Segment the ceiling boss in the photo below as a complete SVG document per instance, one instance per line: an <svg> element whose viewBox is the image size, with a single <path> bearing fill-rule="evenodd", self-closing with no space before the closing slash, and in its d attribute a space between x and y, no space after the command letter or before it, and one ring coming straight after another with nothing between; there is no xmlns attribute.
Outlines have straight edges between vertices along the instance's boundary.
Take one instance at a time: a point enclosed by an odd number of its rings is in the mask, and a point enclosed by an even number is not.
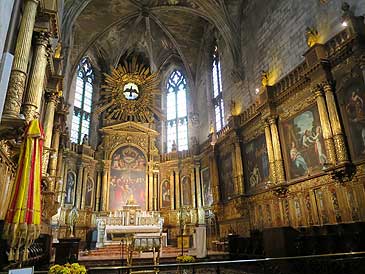
<svg viewBox="0 0 365 274"><path fill-rule="evenodd" d="M123 122L128 121L132 121L146 123L152 123L155 115L162 120L161 110L155 105L155 97L160 95L158 73L152 73L149 68L137 62L137 58L133 58L130 63L125 62L123 66L120 65L116 68L112 68L110 76L104 72L105 78L105 85L102 85L101 100L98 108L95 113L96 114L105 113L105 119Z"/></svg>

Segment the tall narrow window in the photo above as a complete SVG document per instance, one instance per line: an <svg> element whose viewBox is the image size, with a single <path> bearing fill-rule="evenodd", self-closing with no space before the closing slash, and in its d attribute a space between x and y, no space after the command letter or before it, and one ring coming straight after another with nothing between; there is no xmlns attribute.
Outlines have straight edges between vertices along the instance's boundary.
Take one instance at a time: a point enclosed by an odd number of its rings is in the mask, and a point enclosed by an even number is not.
<svg viewBox="0 0 365 274"><path fill-rule="evenodd" d="M213 86L213 102L215 115L215 119L216 131L220 131L224 126L224 107L222 89L221 68L220 60L219 57L218 48L219 47L215 46L213 54L212 78Z"/></svg>
<svg viewBox="0 0 365 274"><path fill-rule="evenodd" d="M175 142L176 146L176 149L180 151L188 149L188 132L187 130L188 126L187 113L186 96L187 85L186 80L182 72L178 70L174 70L171 74L168 80L167 87L167 151L171 152Z"/></svg>
<svg viewBox="0 0 365 274"><path fill-rule="evenodd" d="M93 87L94 75L93 70L88 58L83 58L80 63L77 70L76 87L74 103L74 108L72 120L71 135L71 141L75 143L81 144L84 136L85 135L89 136L90 121L91 115L92 96L93 92Z"/></svg>

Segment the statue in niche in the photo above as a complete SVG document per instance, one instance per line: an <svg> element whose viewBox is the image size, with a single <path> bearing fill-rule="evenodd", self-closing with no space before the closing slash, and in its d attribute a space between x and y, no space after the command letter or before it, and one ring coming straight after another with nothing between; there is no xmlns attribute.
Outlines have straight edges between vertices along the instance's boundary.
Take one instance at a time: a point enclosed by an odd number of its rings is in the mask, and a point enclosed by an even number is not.
<svg viewBox="0 0 365 274"><path fill-rule="evenodd" d="M74 206L70 212L68 216L68 222L70 230L70 237L72 238L76 236L74 235L76 222L79 216L79 214L77 208Z"/></svg>

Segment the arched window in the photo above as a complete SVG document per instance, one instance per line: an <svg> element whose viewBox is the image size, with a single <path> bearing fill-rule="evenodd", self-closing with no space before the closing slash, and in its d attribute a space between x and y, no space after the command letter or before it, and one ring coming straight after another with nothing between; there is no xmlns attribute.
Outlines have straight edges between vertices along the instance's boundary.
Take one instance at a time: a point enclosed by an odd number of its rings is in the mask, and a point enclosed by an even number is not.
<svg viewBox="0 0 365 274"><path fill-rule="evenodd" d="M187 108L186 99L187 83L185 78L182 72L178 70L174 70L170 75L167 85L167 151L171 152L175 146L178 151L188 150L188 131Z"/></svg>
<svg viewBox="0 0 365 274"><path fill-rule="evenodd" d="M222 90L222 88L221 66L218 49L217 44L214 49L213 56L212 74L213 90L213 102L215 115L215 119L216 131L220 131L225 125L224 118L224 107Z"/></svg>
<svg viewBox="0 0 365 274"><path fill-rule="evenodd" d="M76 87L74 103L74 108L72 120L71 135L71 141L75 143L81 144L82 140L85 135L89 136L90 121L91 115L92 96L93 92L93 87L94 75L93 70L88 58L83 58L78 66L77 70Z"/></svg>

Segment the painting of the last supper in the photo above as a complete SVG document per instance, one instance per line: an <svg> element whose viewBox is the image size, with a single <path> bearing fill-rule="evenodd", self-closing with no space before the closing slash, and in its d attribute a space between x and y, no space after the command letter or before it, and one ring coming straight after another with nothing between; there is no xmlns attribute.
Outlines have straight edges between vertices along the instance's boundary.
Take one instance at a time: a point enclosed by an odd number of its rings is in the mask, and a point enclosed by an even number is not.
<svg viewBox="0 0 365 274"><path fill-rule="evenodd" d="M109 193L109 210L113 211L121 209L124 205L133 203L145 208L145 187L146 165L145 155L138 148L131 146L122 146L114 152L112 156Z"/></svg>

